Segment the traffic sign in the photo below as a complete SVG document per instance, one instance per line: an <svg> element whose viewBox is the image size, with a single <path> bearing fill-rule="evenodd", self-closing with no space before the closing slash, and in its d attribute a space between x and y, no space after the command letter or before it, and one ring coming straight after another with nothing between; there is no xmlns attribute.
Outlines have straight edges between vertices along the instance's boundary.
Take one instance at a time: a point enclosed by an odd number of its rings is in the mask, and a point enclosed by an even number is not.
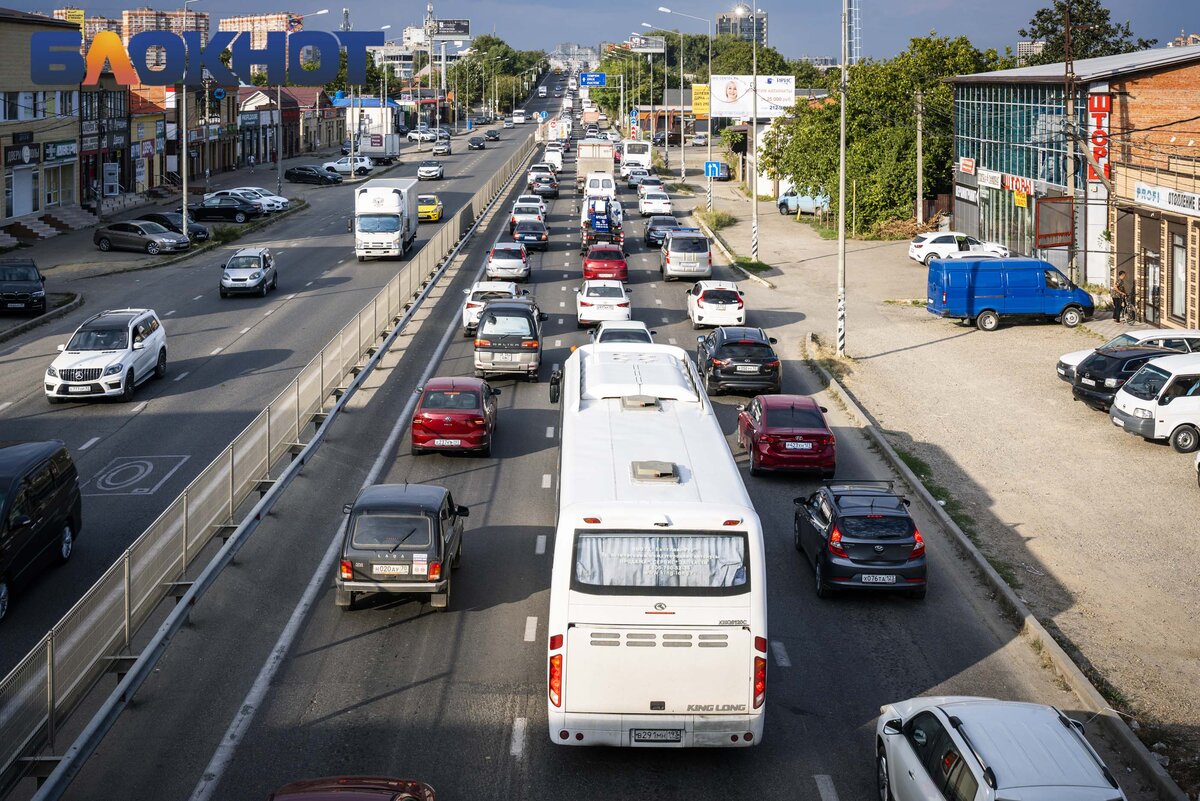
<svg viewBox="0 0 1200 801"><path fill-rule="evenodd" d="M606 73L593 73L585 72L580 74L579 85L583 87L606 87Z"/></svg>
<svg viewBox="0 0 1200 801"><path fill-rule="evenodd" d="M540 118L542 122L546 121L548 117L548 112L544 111L540 111Z"/></svg>
<svg viewBox="0 0 1200 801"><path fill-rule="evenodd" d="M721 162L715 161L706 161L704 171L706 177L716 178L720 177L720 169Z"/></svg>

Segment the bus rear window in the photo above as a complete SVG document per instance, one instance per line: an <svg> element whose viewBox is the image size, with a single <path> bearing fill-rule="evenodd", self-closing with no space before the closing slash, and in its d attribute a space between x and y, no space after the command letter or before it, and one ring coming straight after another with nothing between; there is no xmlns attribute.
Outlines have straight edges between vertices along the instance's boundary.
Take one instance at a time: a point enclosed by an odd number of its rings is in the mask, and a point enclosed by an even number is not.
<svg viewBox="0 0 1200 801"><path fill-rule="evenodd" d="M748 592L749 584L747 536L740 532L691 532L666 535L655 532L581 531L576 534L572 589L595 594L637 595L643 594L708 595L732 595Z"/></svg>

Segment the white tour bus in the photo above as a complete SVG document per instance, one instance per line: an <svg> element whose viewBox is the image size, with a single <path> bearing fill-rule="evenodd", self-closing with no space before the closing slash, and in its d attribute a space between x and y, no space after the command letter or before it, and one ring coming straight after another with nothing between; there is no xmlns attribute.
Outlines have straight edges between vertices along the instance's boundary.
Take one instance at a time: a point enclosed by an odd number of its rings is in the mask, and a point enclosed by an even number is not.
<svg viewBox="0 0 1200 801"><path fill-rule="evenodd" d="M627 176L630 169L637 167L650 168L651 162L651 146L649 142L626 139L621 144L622 149L620 173L623 177Z"/></svg>
<svg viewBox="0 0 1200 801"><path fill-rule="evenodd" d="M561 745L692 747L697 746L751 746L761 741L764 719L767 635L764 548L760 523L689 354L675 346L633 343L612 343L579 347L551 377L551 401L561 401L560 481L550 600L547 685L550 738Z"/></svg>

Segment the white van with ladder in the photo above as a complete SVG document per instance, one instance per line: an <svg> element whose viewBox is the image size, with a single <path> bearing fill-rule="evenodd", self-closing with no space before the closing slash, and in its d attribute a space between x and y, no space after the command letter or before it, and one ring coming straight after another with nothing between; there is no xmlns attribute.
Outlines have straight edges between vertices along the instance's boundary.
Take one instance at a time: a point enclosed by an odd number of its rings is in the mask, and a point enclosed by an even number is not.
<svg viewBox="0 0 1200 801"><path fill-rule="evenodd" d="M550 741L564 746L747 747L762 741L767 661L766 587L762 530L720 426L687 353L674 346L614 342L579 347L551 378L551 401L561 401L561 450L557 524L550 594L547 692Z"/></svg>

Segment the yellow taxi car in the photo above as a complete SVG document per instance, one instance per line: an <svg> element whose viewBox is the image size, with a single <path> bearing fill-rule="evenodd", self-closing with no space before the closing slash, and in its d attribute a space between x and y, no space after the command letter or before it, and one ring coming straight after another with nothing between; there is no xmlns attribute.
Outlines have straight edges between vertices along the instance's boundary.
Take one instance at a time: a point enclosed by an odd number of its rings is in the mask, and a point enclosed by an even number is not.
<svg viewBox="0 0 1200 801"><path fill-rule="evenodd" d="M418 197L418 221L439 222L443 214L443 204L436 194L420 194Z"/></svg>

